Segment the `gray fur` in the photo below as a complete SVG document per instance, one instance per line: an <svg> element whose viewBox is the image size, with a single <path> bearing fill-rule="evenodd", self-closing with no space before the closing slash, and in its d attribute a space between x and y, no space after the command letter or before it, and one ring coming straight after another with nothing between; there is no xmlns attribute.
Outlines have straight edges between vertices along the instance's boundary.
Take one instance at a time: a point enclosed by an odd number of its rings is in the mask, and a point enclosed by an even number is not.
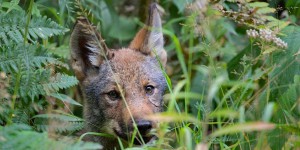
<svg viewBox="0 0 300 150"><path fill-rule="evenodd" d="M114 85L116 82L114 81L113 74L118 75L123 74L127 76L116 76L121 79L117 81L119 85L120 84L126 95L124 95L129 106L138 107L141 103L150 102L150 105L154 105L154 112L161 112L163 109L163 95L166 88L166 82L162 72L159 66L157 59L155 57L140 55L146 58L143 60L145 61L135 65L137 68L132 69L130 73L124 74L124 71L127 72L127 69L121 70L119 69L121 66L113 61L106 62L99 66L99 74L88 79L87 78L88 82L83 82L82 87L86 100L84 105L87 130L93 132L108 133L112 132L106 130L106 124L109 120L114 119L115 114L111 114L105 110L113 109L117 103L111 102L107 99L103 97L105 97L103 93L110 91L106 87L110 85ZM149 97L145 100L140 99L144 87L140 80L145 80L145 78L155 84L158 92L156 94ZM109 141L110 139L103 140L104 138L98 136L94 136L89 140L96 142L101 142L105 147L109 147L111 143L117 142L113 140L106 145L102 141ZM126 132L126 124L130 124L127 122L120 122L120 128Z"/></svg>
<svg viewBox="0 0 300 150"><path fill-rule="evenodd" d="M156 5L151 5L149 26L154 28L146 33L144 37L137 35L133 42L134 48L125 48L117 50L109 50L101 37L100 33L96 32L94 27L90 25L88 20L81 18L78 20L71 37L70 45L71 49L72 67L77 77L80 81L80 85L82 89L85 100L84 105L84 116L86 123L86 131L110 134L114 136L118 136L125 140L130 137L133 131L133 122L138 121L145 121L149 115L163 111L163 95L166 88L166 82L158 61L162 61L163 66L165 66L167 56L163 46L163 38L161 30L161 22ZM86 140L102 143L105 149L109 149L118 148L118 143L116 138L109 138L98 136L89 136ZM114 90L118 93L123 93L125 99L121 98L114 99L107 94ZM148 140L153 136L148 136L148 127L142 138ZM154 87L151 94L147 93L145 87L149 86ZM155 127L156 123L151 121L151 127ZM153 50L157 50L156 55L153 55ZM148 50L147 54L141 49Z"/></svg>

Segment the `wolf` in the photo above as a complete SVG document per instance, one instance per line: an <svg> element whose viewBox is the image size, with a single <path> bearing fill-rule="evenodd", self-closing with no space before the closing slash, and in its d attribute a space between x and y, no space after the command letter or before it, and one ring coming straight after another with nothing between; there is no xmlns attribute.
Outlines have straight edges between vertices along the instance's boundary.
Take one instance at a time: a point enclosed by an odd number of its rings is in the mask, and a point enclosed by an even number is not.
<svg viewBox="0 0 300 150"><path fill-rule="evenodd" d="M131 140L135 130L137 133L134 140L134 144L141 144L151 141L155 138L149 131L157 126L157 122L147 119L147 116L163 111L163 97L167 84L162 70L165 66L167 61L167 54L164 48L161 20L157 4L154 3L150 5L148 19L145 25L136 35L133 39L128 48L113 49L109 49L106 45L104 40L94 26L91 25L88 19L81 17L77 19L70 39L71 59L71 65L77 78L80 82L80 86L83 92L84 99L84 116L86 123L86 130L90 132L96 132L108 134L118 137L124 141ZM117 138L106 137L102 136L91 136L86 140L100 143L106 149L111 149L118 148L118 142Z"/></svg>

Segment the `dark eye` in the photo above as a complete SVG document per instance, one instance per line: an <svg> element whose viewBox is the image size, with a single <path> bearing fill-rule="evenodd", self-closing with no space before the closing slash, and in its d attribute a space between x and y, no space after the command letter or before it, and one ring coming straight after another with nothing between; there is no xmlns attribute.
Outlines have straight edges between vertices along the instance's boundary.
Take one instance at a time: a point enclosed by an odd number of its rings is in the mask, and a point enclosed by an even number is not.
<svg viewBox="0 0 300 150"><path fill-rule="evenodd" d="M154 86L150 85L146 85L148 86L145 86L145 91L147 95L152 95L154 92Z"/></svg>
<svg viewBox="0 0 300 150"><path fill-rule="evenodd" d="M115 100L120 99L120 94L115 90L113 90L107 93L107 95L108 95L110 99Z"/></svg>

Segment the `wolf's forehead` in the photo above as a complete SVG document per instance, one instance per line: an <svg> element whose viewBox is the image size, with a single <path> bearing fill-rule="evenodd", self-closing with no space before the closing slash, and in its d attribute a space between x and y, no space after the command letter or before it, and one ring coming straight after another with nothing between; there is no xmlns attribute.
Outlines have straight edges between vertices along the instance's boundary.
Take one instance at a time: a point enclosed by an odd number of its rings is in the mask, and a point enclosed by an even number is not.
<svg viewBox="0 0 300 150"><path fill-rule="evenodd" d="M138 82L146 82L149 80L154 80L160 76L161 72L155 58L147 56L137 51L129 49L122 49L115 52L114 53L114 57L110 60L110 64L114 73L115 73L117 78L122 82L133 82L131 81Z"/></svg>
<svg viewBox="0 0 300 150"><path fill-rule="evenodd" d="M123 48L118 50L112 51L113 55L111 62L115 64L115 65L119 65L124 67L125 64L129 64L133 65L135 64L137 65L145 60L146 56L137 50L127 49L128 48Z"/></svg>

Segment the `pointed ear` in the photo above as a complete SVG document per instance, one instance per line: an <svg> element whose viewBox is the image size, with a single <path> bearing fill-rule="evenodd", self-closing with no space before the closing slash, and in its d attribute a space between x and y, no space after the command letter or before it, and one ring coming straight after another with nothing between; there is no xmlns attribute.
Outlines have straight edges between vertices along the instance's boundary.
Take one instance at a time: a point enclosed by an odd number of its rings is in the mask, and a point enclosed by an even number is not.
<svg viewBox="0 0 300 150"><path fill-rule="evenodd" d="M71 57L71 64L77 78L81 81L88 75L92 74L97 72L100 65L104 60L104 56L106 56L108 52L108 49L105 44L104 41L101 37L100 33L96 31L96 27L91 25L87 19L82 17L77 20L70 39Z"/></svg>
<svg viewBox="0 0 300 150"><path fill-rule="evenodd" d="M155 57L157 55L160 59L160 60L164 67L166 64L167 58L167 54L163 47L164 45L164 41L163 37L162 30L161 20L157 4L156 3L152 3L149 10L149 14L148 21L145 27L142 28L137 34L131 43L129 47L129 48L137 50L147 55L150 55Z"/></svg>

